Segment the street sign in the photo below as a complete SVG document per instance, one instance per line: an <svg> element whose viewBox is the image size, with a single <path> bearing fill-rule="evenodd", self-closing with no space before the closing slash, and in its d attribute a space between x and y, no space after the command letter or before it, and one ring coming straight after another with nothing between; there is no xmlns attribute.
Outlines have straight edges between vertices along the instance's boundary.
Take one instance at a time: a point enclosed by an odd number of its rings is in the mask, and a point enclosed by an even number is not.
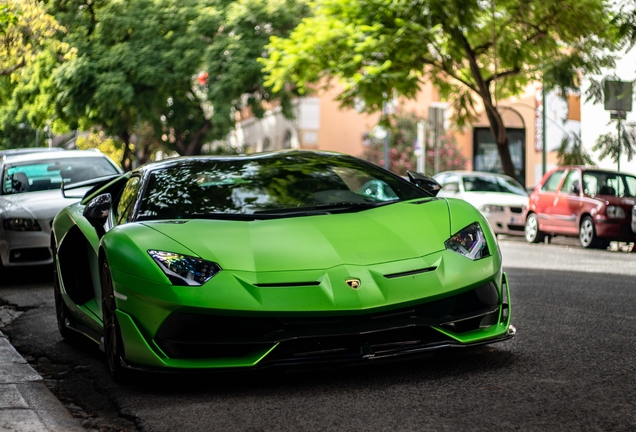
<svg viewBox="0 0 636 432"><path fill-rule="evenodd" d="M606 111L629 112L632 110L632 92L633 82L629 81L605 81L604 92L604 107Z"/></svg>

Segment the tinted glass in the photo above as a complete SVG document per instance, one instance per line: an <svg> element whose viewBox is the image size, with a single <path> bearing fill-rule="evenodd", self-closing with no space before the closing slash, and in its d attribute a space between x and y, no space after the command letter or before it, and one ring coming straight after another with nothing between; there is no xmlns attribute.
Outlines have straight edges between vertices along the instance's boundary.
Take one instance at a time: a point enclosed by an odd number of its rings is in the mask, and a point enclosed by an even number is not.
<svg viewBox="0 0 636 432"><path fill-rule="evenodd" d="M580 179L580 174L578 170L569 171L563 184L560 191L562 193L573 193L573 186L579 187Z"/></svg>
<svg viewBox="0 0 636 432"><path fill-rule="evenodd" d="M598 195L605 195L619 197L636 197L636 177L626 174L607 172L585 171L583 177L583 181L584 193L591 196Z"/></svg>
<svg viewBox="0 0 636 432"><path fill-rule="evenodd" d="M140 177L134 177L129 179L124 188L119 198L119 201L115 210L115 217L117 224L125 223L129 218L130 214L133 209L134 203L137 196L137 191L140 184Z"/></svg>
<svg viewBox="0 0 636 432"><path fill-rule="evenodd" d="M513 180L505 177L493 176L464 176L463 179L464 190L467 192L487 192L508 193L518 195L527 196L527 192L525 190L520 184Z"/></svg>
<svg viewBox="0 0 636 432"><path fill-rule="evenodd" d="M91 157L86 158L51 159L42 161L11 164L5 165L2 181L2 194L12 194L53 189L60 189L62 181L68 184L118 173L116 169L106 158Z"/></svg>
<svg viewBox="0 0 636 432"><path fill-rule="evenodd" d="M138 216L138 220L202 217L217 215L251 215L261 212L273 215L342 204L358 210L362 207L431 196L410 183L375 166L351 157L341 156L318 157L302 153L271 155L266 157L226 160L213 159L185 161L179 165L157 170L151 173L141 204Z"/></svg>
<svg viewBox="0 0 636 432"><path fill-rule="evenodd" d="M542 191L549 192L555 192L557 189L564 174L564 171L560 170L562 171L557 171L552 174L545 183L541 189Z"/></svg>

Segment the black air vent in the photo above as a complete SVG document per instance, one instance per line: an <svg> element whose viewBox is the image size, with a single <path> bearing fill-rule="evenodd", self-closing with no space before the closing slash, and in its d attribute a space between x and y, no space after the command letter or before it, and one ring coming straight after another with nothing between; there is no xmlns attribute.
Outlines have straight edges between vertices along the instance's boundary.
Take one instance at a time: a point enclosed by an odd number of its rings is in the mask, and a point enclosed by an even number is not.
<svg viewBox="0 0 636 432"><path fill-rule="evenodd" d="M385 278L390 278L388 279L394 278L408 276L435 271L437 267L435 266L431 266L433 267L430 267L419 269L403 272L384 275Z"/></svg>
<svg viewBox="0 0 636 432"><path fill-rule="evenodd" d="M257 287L262 288L278 288L293 287L316 286L321 284L317 281L312 281L310 282L300 282L278 283L267 283L253 284Z"/></svg>

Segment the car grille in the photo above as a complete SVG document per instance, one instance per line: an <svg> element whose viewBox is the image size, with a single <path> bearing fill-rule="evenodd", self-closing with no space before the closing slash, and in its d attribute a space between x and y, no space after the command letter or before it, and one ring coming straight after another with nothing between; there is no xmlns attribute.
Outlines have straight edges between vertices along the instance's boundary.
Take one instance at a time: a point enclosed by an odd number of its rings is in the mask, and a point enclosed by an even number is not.
<svg viewBox="0 0 636 432"><path fill-rule="evenodd" d="M451 339L430 327L438 326L457 333L470 331L495 322L499 312L499 295L494 283L488 283L475 289L442 299L406 307L352 315L331 315L324 314L284 316L280 314L260 316L227 316L176 312L170 315L157 333L155 341L170 358L216 358L243 357L260 350L279 344L268 358L287 359L328 356L362 355L365 351L374 352L439 343Z"/></svg>
<svg viewBox="0 0 636 432"><path fill-rule="evenodd" d="M510 211L513 213L521 214L523 212L523 208L521 207L510 207Z"/></svg>

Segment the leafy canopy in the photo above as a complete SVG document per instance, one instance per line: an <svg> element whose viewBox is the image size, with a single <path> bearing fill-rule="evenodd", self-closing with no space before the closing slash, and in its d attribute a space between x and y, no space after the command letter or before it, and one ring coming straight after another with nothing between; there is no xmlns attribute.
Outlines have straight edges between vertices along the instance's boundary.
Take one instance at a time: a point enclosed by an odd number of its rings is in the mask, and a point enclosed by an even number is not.
<svg viewBox="0 0 636 432"><path fill-rule="evenodd" d="M54 17L46 13L44 6L41 2L33 0L5 0L0 7L0 76L10 75L33 61L42 50L53 49L65 51L67 47L57 41L54 35L64 30L56 21Z"/></svg>
<svg viewBox="0 0 636 432"><path fill-rule="evenodd" d="M614 11L607 0L561 0L557 2L541 0L316 0L313 4L313 16L304 19L288 38L273 37L268 47L269 56L263 60L268 79L266 83L278 90L292 84L305 92L336 77L345 85L339 99L346 106L352 106L358 98L364 100L368 111L379 111L384 100L394 91L412 98L424 82L433 82L442 99L450 101L458 125L462 126L471 120L479 109L485 110L500 153L504 173L515 176L503 120L496 107L498 101L521 92L528 83L542 79L548 87L561 87L563 91L578 87L578 73L598 72L600 68L614 65L614 52L635 35L630 15L622 10Z"/></svg>
<svg viewBox="0 0 636 432"><path fill-rule="evenodd" d="M441 97L452 102L459 123L471 118L477 108L475 97L493 102L520 93L529 82L541 80L543 71L549 85L578 89L577 72L599 71L601 67L613 65L612 52L620 47L629 29L627 18L620 12L613 12L605 0L563 0L555 3L542 0L362 0L353 2L346 0L317 0L313 7L314 16L304 19L289 38L273 37L268 47L270 56L263 60L269 83L277 90L289 83L297 84L303 92L315 84L333 77L342 79L346 87L340 98L345 105L352 105L356 97L364 98L368 110L380 110L383 99L395 89L402 95L414 96L424 81L432 81L440 92Z"/></svg>

